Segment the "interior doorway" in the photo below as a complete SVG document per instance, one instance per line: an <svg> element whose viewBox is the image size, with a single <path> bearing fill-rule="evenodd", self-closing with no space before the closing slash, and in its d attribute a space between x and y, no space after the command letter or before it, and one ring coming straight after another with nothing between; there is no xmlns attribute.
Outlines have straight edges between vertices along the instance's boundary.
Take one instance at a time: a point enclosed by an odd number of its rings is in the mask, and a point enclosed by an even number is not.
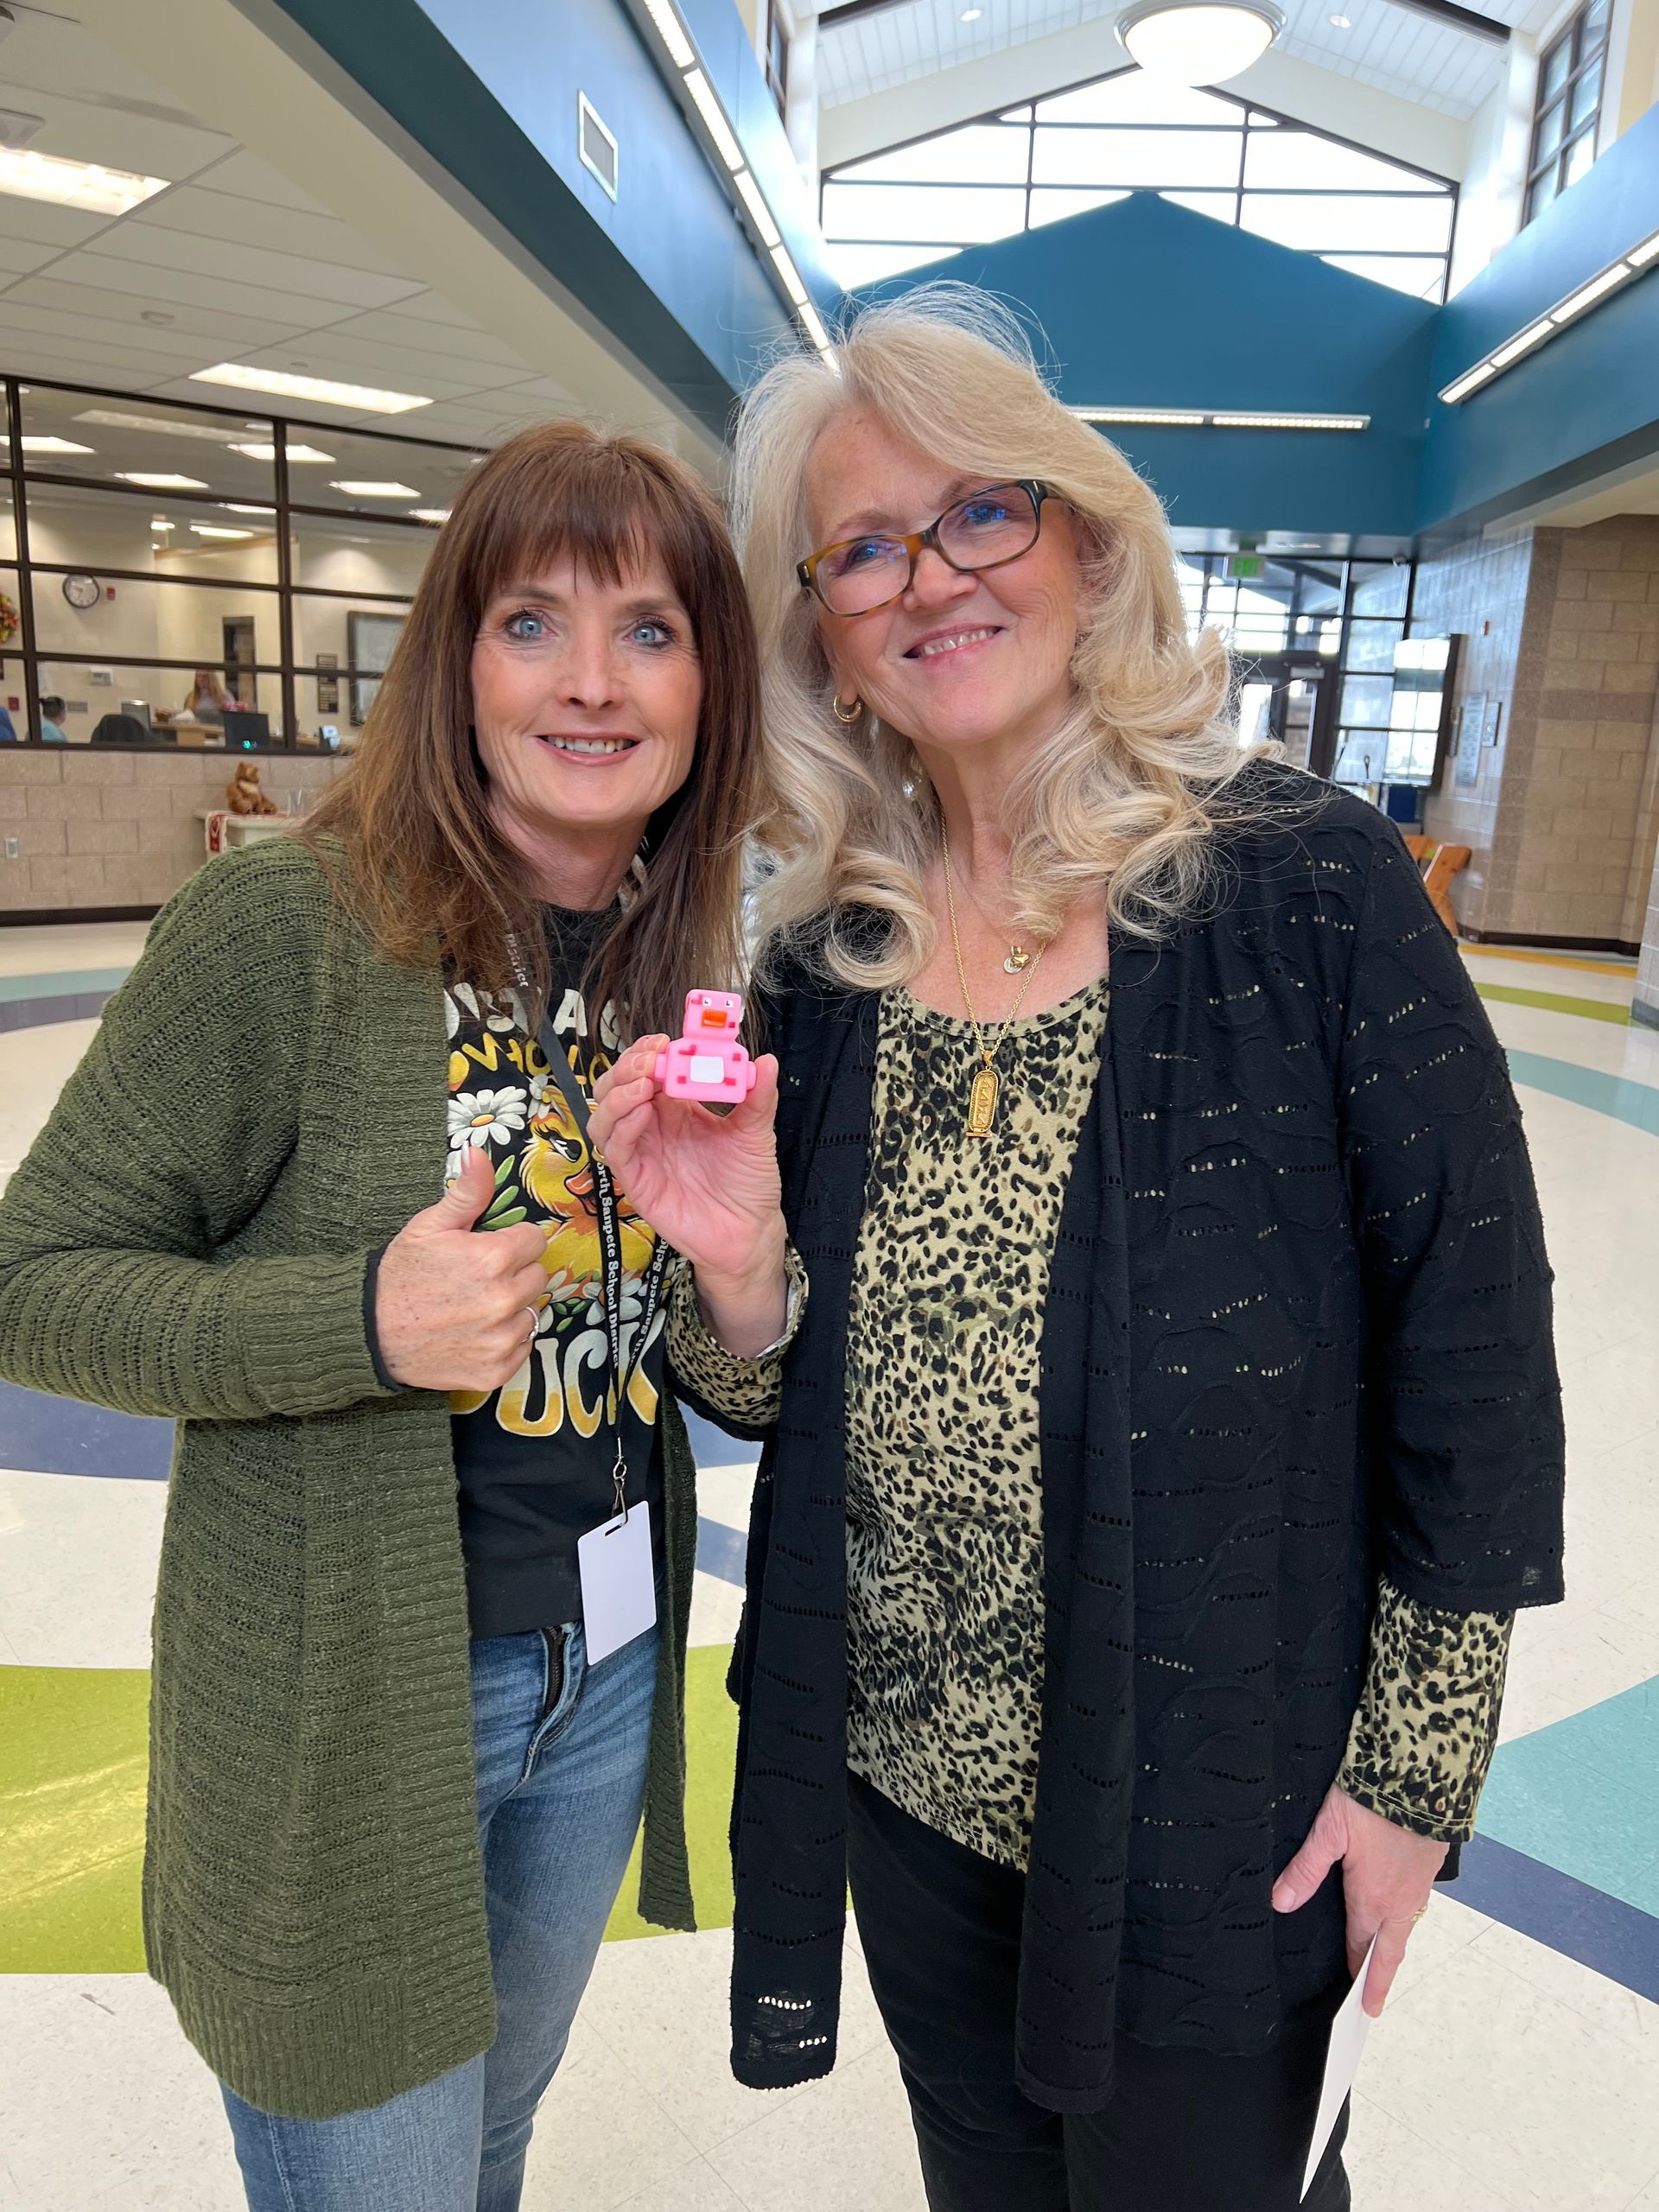
<svg viewBox="0 0 1659 2212"><path fill-rule="evenodd" d="M257 705L256 648L254 617L249 616L222 617L223 672L227 689L245 709L253 709Z"/></svg>
<svg viewBox="0 0 1659 2212"><path fill-rule="evenodd" d="M1293 650L1277 653L1236 655L1235 663L1239 702L1239 732L1242 743L1268 740L1281 747L1287 762L1320 776L1328 776L1335 757L1337 671L1334 661L1314 652Z"/></svg>

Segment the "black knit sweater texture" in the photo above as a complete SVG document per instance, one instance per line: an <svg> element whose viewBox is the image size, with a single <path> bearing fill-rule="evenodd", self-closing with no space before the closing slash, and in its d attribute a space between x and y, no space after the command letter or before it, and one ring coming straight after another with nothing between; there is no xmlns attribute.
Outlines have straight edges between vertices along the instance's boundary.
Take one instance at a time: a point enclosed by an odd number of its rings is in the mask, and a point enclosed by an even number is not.
<svg viewBox="0 0 1659 2212"><path fill-rule="evenodd" d="M1255 818L1221 833L1215 895L1160 943L1115 942L1106 1052L1062 1215L1044 1325L1039 1398L1048 1652L1017 2024L1017 2073L1028 2095L1055 2111L1096 2109L1110 2099L1113 2035L1243 2056L1268 2049L1289 2015L1326 1997L1344 1974L1340 1871L1295 1915L1274 1915L1268 1895L1338 1772L1361 1685L1378 1574L1426 1605L1499 1613L1560 1598L1563 1449L1547 1259L1522 1126L1501 1048L1395 829L1371 807L1271 766L1241 781ZM797 966L768 1009L784 1074L779 1128L786 1218L813 1287L761 1468L734 1681L741 1695L734 1855L734 2069L745 2082L784 2087L834 2064L845 1888L844 1332L868 1158L877 1001L829 988Z"/></svg>

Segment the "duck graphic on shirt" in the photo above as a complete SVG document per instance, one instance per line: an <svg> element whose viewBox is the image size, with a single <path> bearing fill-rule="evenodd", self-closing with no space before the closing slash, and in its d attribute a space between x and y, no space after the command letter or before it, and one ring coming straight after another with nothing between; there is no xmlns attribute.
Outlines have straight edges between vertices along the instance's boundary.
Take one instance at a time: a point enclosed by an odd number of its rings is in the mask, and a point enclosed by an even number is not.
<svg viewBox="0 0 1659 2212"><path fill-rule="evenodd" d="M479 1226L486 1231L532 1219L543 1230L547 1300L518 1375L497 1392L452 1392L451 1413L493 1420L505 1431L521 1436L555 1436L569 1426L581 1436L594 1435L608 1412L603 1402L609 1367L609 1342L602 1300L603 1253L591 1150L514 994L497 1002L461 983L445 993L449 1036L449 1141L452 1168L467 1147L483 1149L495 1166L496 1192ZM623 1268L621 1315L625 1363L632 1365L628 1405L648 1428L655 1425L658 1392L634 1353L645 1275L655 1248L655 1235L626 1199L618 1195ZM607 1019L593 1041L579 993L568 992L552 1022L585 1096L620 1047ZM651 1325L653 1344L665 1319L660 1306Z"/></svg>

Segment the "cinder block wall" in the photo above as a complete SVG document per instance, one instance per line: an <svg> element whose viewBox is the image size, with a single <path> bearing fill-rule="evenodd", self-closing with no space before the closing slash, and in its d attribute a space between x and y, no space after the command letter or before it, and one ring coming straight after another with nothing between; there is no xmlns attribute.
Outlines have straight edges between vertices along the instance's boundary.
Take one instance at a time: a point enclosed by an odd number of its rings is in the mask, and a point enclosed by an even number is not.
<svg viewBox="0 0 1659 2212"><path fill-rule="evenodd" d="M332 755L228 755L219 751L125 751L111 748L0 747L0 838L18 840L19 858L0 858L0 913L22 914L114 906L160 906L177 891L206 858L203 829L195 810L221 804L237 759L255 758L264 790L282 807L291 790L318 797L350 764Z"/></svg>

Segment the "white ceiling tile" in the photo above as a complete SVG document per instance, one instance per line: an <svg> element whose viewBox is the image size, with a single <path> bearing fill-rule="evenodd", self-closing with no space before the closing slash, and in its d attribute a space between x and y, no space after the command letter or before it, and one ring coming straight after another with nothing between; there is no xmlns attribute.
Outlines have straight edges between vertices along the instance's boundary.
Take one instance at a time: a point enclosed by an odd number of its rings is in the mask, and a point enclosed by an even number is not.
<svg viewBox="0 0 1659 2212"><path fill-rule="evenodd" d="M326 213L299 211L282 206L263 206L247 198L212 189L216 168L198 182L178 188L137 211L145 226L189 233L231 245L241 251L248 248L269 249L284 255L391 276L407 288L403 274L340 219Z"/></svg>
<svg viewBox="0 0 1659 2212"><path fill-rule="evenodd" d="M429 354L414 355L404 350L342 341L333 328L315 330L281 346L238 356L251 366L278 369L360 385L375 385L435 398L510 387L522 378L523 368L486 367Z"/></svg>
<svg viewBox="0 0 1659 2212"><path fill-rule="evenodd" d="M55 246L44 245L0 235L0 270L10 274L25 274L38 269L57 258L61 249Z"/></svg>
<svg viewBox="0 0 1659 2212"><path fill-rule="evenodd" d="M168 309L180 304L211 310L221 305L228 315L260 318L283 327L293 327L301 316L308 316L313 324L343 318L352 311L348 305L307 299L292 292L273 292L257 287L82 251L54 264L54 277L137 299L140 305ZM214 359L226 358L225 350L208 338L203 345ZM50 280L28 279L30 283Z"/></svg>
<svg viewBox="0 0 1659 2212"><path fill-rule="evenodd" d="M410 316L429 321L444 323L467 329L475 328L473 320L437 293L429 289L411 296L397 302L395 312L401 316Z"/></svg>
<svg viewBox="0 0 1659 2212"><path fill-rule="evenodd" d="M206 306L168 301L162 310L151 293L120 292L87 283L65 281L60 273L65 264L57 262L48 274L22 279L4 292L4 312L10 314L23 304L48 308L85 321L90 332L111 324L158 328L193 341L202 354L223 359L225 350L261 346L290 339L308 327L303 324L235 313L217 296ZM145 326L142 320L145 310L167 312L173 319L167 326Z"/></svg>
<svg viewBox="0 0 1659 2212"><path fill-rule="evenodd" d="M9 108L42 116L46 127L29 142L33 150L176 181L189 175L231 149L235 139L219 130L204 128L162 104L141 101L134 91L78 85L67 86L18 54L19 33L14 32L4 42L4 103Z"/></svg>
<svg viewBox="0 0 1659 2212"><path fill-rule="evenodd" d="M162 230L134 211L97 242L99 254L151 269L258 288L314 303L338 303L341 312L386 305L419 288L413 282L186 232Z"/></svg>
<svg viewBox="0 0 1659 2212"><path fill-rule="evenodd" d="M331 327L338 336L394 346L413 353L433 354L453 363L466 362L503 368L522 376L529 366L513 349L487 333L445 322L419 320L407 314L402 302L397 308L371 311Z"/></svg>
<svg viewBox="0 0 1659 2212"><path fill-rule="evenodd" d="M195 179L203 188L243 198L262 206L276 206L318 215L327 215L328 210L270 164L239 147Z"/></svg>
<svg viewBox="0 0 1659 2212"><path fill-rule="evenodd" d="M0 340L9 363L15 334L23 330L66 351L76 351L95 370L109 347L118 347L155 362L157 373L186 373L200 365L200 343L188 334L155 329L143 324L67 315L40 306L19 304L14 295L7 296L3 314L3 336Z"/></svg>
<svg viewBox="0 0 1659 2212"><path fill-rule="evenodd" d="M111 219L108 216L29 200L13 194L0 194L0 236L48 245L60 251L80 245L111 226Z"/></svg>

